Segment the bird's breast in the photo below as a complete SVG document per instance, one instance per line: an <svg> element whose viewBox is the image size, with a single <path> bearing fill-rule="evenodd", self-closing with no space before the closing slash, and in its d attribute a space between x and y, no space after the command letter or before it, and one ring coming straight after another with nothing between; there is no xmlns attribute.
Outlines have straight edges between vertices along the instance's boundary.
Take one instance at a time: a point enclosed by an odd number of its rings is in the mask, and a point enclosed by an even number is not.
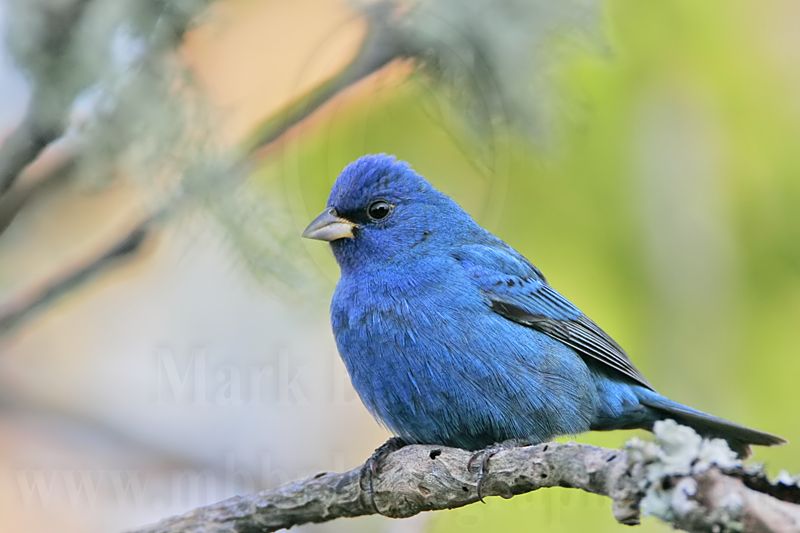
<svg viewBox="0 0 800 533"><path fill-rule="evenodd" d="M386 279L380 275L341 279L330 309L337 344L354 386L367 408L397 434L421 442L432 442L467 447L479 447L510 438L535 437L543 439L560 432L567 433L585 427L583 419L576 424L563 422L563 413L579 412L578 405L584 403L582 382L590 379L585 365L571 350L536 331L511 322L491 311L478 289L454 270L441 269L417 279Z"/></svg>
<svg viewBox="0 0 800 533"><path fill-rule="evenodd" d="M485 306L483 300L474 288L466 286L467 280L445 275L441 269L433 271L412 271L407 272L380 272L370 275L343 278L338 285L331 306L331 316L335 336L347 342L346 351L358 351L352 357L376 357L394 350L409 350L413 345L426 342L430 336L447 330L459 336L464 324L463 317Z"/></svg>

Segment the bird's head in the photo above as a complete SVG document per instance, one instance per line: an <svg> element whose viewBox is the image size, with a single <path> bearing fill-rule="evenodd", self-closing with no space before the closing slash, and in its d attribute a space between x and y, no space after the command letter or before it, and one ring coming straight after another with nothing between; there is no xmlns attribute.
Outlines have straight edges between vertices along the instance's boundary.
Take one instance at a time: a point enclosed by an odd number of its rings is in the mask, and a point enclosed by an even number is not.
<svg viewBox="0 0 800 533"><path fill-rule="evenodd" d="M413 254L429 253L435 247L451 241L461 233L471 230L475 225L471 218L452 200L438 191L406 163L388 155L365 155L347 166L338 177L329 197L326 209L312 221L303 233L303 237L330 242L335 256L343 271L352 267L403 262Z"/></svg>

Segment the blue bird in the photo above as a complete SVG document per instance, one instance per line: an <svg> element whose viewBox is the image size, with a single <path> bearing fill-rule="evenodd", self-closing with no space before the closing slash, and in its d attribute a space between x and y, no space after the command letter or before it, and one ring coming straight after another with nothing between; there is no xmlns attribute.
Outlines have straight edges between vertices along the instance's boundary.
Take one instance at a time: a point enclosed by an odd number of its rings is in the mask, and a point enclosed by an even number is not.
<svg viewBox="0 0 800 533"><path fill-rule="evenodd" d="M675 402L656 392L619 345L594 322L548 284L542 273L516 250L477 224L457 203L439 191L404 162L384 154L363 156L345 168L332 188L326 210L309 224L302 236L329 242L342 273L331 303L331 321L337 345L354 386L369 411L398 437L394 446L411 443L434 444L477 450L508 441L539 443L556 437L589 431L640 428L650 430L656 421L668 418L692 427L704 436L724 438L738 454L747 455L749 445L777 445L784 439L738 425Z"/></svg>

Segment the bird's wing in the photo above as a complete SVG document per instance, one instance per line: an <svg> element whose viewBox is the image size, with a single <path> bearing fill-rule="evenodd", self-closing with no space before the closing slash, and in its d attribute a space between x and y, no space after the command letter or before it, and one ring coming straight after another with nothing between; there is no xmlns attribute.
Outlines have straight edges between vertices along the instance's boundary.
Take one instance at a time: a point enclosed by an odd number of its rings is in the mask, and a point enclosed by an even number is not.
<svg viewBox="0 0 800 533"><path fill-rule="evenodd" d="M572 348L583 357L602 363L647 388L653 388L635 367L623 349L595 323L564 297L548 285L542 273L521 255L501 241L490 241L484 244L474 244L461 247L454 252L453 257L462 265L484 295L493 311L510 320L542 332Z"/></svg>

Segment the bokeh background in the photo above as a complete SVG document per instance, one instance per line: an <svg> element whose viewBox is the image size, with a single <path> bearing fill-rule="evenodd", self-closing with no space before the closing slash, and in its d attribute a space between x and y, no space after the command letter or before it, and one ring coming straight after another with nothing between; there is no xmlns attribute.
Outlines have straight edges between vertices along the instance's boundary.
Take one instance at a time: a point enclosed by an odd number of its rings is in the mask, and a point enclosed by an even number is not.
<svg viewBox="0 0 800 533"><path fill-rule="evenodd" d="M800 6L792 0L608 0L461 2L454 0L348 3L343 0L3 0L0 4L0 402L0 531L117 532L235 494L270 487L297 477L356 466L387 436L357 400L336 353L327 318L328 300L339 273L326 245L298 238L305 224L324 206L328 190L343 165L366 152L389 152L401 157L467 208L483 224L537 263L554 285L615 336L658 390L685 403L800 442L797 396L800 359L796 341L800 304ZM617 531L608 500L570 490L555 489L400 521L373 517L302 528L308 531ZM800 470L796 444L755 452L772 472ZM580 435L580 441L620 447L634 432ZM667 527L647 518L640 531L667 531Z"/></svg>

